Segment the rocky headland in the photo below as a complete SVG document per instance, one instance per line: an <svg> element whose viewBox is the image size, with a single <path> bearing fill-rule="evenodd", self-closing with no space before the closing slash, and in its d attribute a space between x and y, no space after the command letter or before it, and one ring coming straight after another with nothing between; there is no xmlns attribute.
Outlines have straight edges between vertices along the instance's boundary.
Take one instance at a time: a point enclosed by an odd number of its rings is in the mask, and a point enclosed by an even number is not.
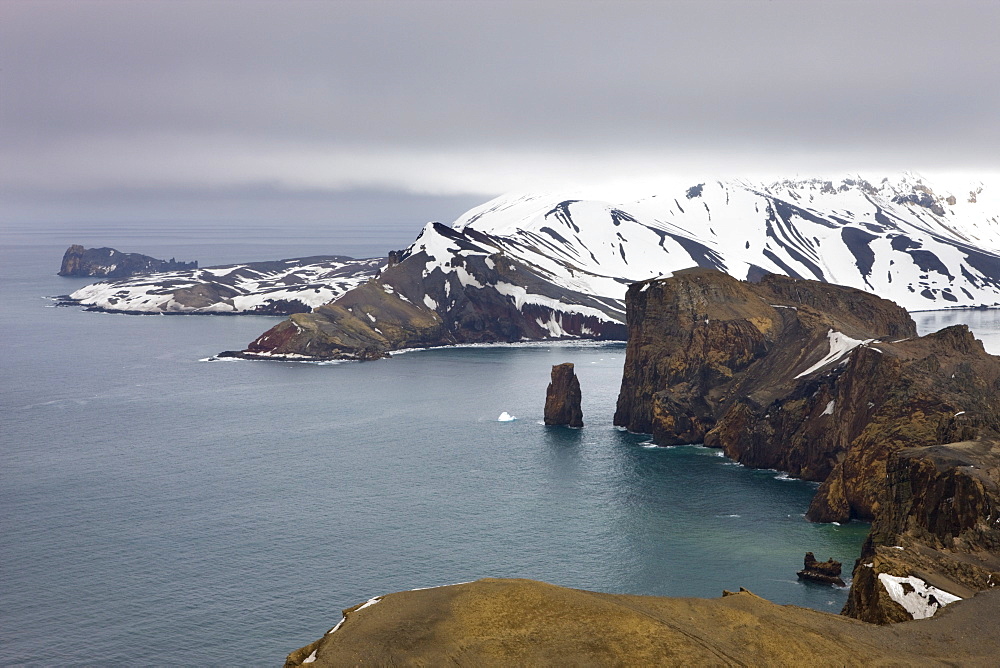
<svg viewBox="0 0 1000 668"><path fill-rule="evenodd" d="M544 424L554 426L567 426L575 428L582 428L584 423L581 404L582 396L579 380L574 371L574 363L566 363L553 365L550 376L550 382L547 388L544 410Z"/></svg>
<svg viewBox="0 0 1000 668"><path fill-rule="evenodd" d="M778 469L821 484L806 516L815 521L873 520L873 529L858 564L846 612L861 619L880 622L914 618L949 601L993 586L1000 576L1000 359L988 354L963 324L918 338L913 321L903 309L870 293L834 285L769 274L758 283L741 282L719 272L700 268L676 272L672 278L633 284L627 295L629 340L615 423L633 431L650 433L659 445L705 442L747 466ZM912 597L925 601L919 609Z"/></svg>
<svg viewBox="0 0 1000 668"><path fill-rule="evenodd" d="M549 665L600 666L651 665L670 666L713 665L934 666L993 666L1000 647L995 625L1000 609L1000 591L984 592L944 610L934 618L882 627L841 616L793 606L776 605L743 590L714 599L674 598L608 594L565 588L530 580L485 579L470 583L397 593L374 598L344 611L344 619L318 640L287 655L286 668L302 666L389 665L414 666L462 665L475 666Z"/></svg>
<svg viewBox="0 0 1000 668"><path fill-rule="evenodd" d="M124 253L112 248L105 247L88 249L75 243L69 247L64 254L58 276L120 278L142 274L193 269L197 269L198 261L187 262L177 261L173 258L164 260L136 253Z"/></svg>

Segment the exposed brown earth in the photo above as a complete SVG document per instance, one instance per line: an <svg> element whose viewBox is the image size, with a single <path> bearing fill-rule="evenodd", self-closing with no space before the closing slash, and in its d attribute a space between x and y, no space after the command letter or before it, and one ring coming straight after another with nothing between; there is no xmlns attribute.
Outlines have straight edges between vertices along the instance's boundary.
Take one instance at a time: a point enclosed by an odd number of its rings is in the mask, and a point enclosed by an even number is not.
<svg viewBox="0 0 1000 668"><path fill-rule="evenodd" d="M544 410L544 424L549 425L579 428L583 427L583 415L581 405L582 396L579 380L575 373L572 362L553 365L551 372L551 381L547 388L546 398Z"/></svg>
<svg viewBox="0 0 1000 668"><path fill-rule="evenodd" d="M994 666L1000 648L995 622L1000 614L1000 591L989 591L950 606L934 618L879 627L842 616L791 606L779 606L745 591L715 599L672 598L606 594L560 587L531 580L484 579L472 583L390 594L374 604L345 609L345 620L336 630L287 656L286 668L301 666L512 666L516 665L603 666L655 665L664 666L716 665L823 666Z"/></svg>

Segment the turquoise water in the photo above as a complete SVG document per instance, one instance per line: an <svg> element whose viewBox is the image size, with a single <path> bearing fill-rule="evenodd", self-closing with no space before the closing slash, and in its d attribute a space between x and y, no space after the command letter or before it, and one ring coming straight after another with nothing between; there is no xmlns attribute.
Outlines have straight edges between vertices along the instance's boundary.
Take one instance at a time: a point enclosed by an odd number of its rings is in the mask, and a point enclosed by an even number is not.
<svg viewBox="0 0 1000 668"><path fill-rule="evenodd" d="M5 346L0 393L0 554L0 663L275 665L290 651L315 639L340 620L340 610L378 594L486 577L527 577L600 591L707 597L742 586L778 602L839 612L847 591L801 583L794 577L806 550L852 565L868 526L811 525L802 518L815 486L735 465L708 448L644 448L646 437L618 431L611 423L625 353L622 344L477 347L412 352L379 362L326 364L199 361L220 350L240 347L278 320L265 317L143 317L87 313L74 308L52 308L45 296L66 293L87 281L54 277L63 249L75 241L210 263L234 261L224 235L188 231L187 254L170 251L163 230L151 237L138 228L98 241L59 237L58 230L20 230L2 245L0 325ZM584 397L585 429L548 428L539 423L551 364L576 362ZM339 251L333 240L307 230L282 246L266 245L265 233L242 244L268 253L250 260ZM403 246L387 235L367 252ZM512 423L495 421L503 410L520 418Z"/></svg>

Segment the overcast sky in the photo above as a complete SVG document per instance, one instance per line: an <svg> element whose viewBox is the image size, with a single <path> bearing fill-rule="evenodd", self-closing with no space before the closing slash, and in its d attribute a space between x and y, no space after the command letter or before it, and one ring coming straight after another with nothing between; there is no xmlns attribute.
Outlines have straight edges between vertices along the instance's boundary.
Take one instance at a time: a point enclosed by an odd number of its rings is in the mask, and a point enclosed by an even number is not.
<svg viewBox="0 0 1000 668"><path fill-rule="evenodd" d="M1000 2L747 0L674 2L462 2L398 1L330 2L90 1L0 0L0 125L3 220L139 217L271 216L285 209L318 220L352 193L380 194L399 203L441 201L445 218L498 193L563 179L633 178L639 175L833 174L853 171L1000 172Z"/></svg>

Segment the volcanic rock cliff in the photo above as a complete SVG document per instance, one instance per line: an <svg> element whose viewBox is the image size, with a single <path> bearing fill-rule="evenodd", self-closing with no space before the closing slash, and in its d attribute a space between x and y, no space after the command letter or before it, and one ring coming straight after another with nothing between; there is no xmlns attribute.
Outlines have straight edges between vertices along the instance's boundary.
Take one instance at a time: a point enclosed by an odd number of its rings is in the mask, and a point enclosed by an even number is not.
<svg viewBox="0 0 1000 668"><path fill-rule="evenodd" d="M1000 429L1000 358L989 355L963 324L917 338L914 324L903 309L873 295L845 287L772 275L755 284L742 282L710 269L677 271L672 278L633 285L627 295L629 342L615 423L634 431L651 433L656 444L706 443L747 466L775 468L821 484L806 516L815 521L875 520L866 554L871 555L904 534L933 550L938 543L961 554L984 553L982 571L953 577L968 594L1000 578L993 559L998 552L995 488L1000 476L984 462L994 461ZM849 613L875 621L890 621L904 608L887 613L890 586L877 573L899 577L906 567L880 569L880 560L868 576L856 577ZM974 440L977 469L965 469L951 462L972 461L971 446L962 448L963 458L939 459L935 465L926 464L921 448ZM955 540L975 529L977 540Z"/></svg>
<svg viewBox="0 0 1000 668"><path fill-rule="evenodd" d="M183 262L174 259L164 260L136 253L124 253L108 247L87 249L80 245L74 244L69 247L64 254L58 275L71 276L118 278L158 272L197 269L198 265L197 261Z"/></svg>

